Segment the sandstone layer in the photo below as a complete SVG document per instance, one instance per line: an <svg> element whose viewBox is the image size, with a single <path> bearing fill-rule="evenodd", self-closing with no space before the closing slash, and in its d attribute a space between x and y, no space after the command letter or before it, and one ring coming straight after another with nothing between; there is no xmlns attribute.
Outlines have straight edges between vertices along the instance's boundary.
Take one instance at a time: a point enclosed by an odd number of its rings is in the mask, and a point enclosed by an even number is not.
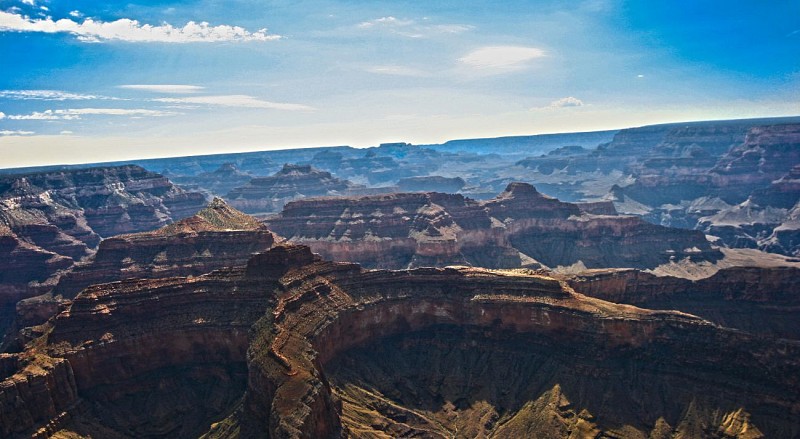
<svg viewBox="0 0 800 439"><path fill-rule="evenodd" d="M266 213L277 212L288 202L295 199L313 196L345 194L359 187L350 182L333 177L330 173L316 169L309 165L302 166L286 164L280 171L271 176L254 178L245 185L232 189L224 198L234 207L244 212L251 213Z"/></svg>
<svg viewBox="0 0 800 439"><path fill-rule="evenodd" d="M800 339L800 321L796 318L800 310L800 267L732 267L720 270L708 278L693 280L670 276L660 276L634 269L601 269L588 271L568 276L568 281L572 287L588 295L617 303L625 303L651 309L675 309L702 317L717 324L754 333L783 338Z"/></svg>
<svg viewBox="0 0 800 439"><path fill-rule="evenodd" d="M522 265L555 267L582 264L587 267L653 267L674 259L712 260L719 257L700 232L683 230L654 225L633 216L618 216L608 203L585 205L565 203L543 195L529 184L512 183L496 198L480 202L462 196L437 193L404 193L356 198L327 198L300 200L287 204L281 214L266 220L270 228L290 241L310 246L315 251L332 260L358 262L366 267L395 269L421 266L470 265L494 268L518 267Z"/></svg>
<svg viewBox="0 0 800 439"><path fill-rule="evenodd" d="M0 308L6 310L20 299L42 293L53 285L37 285L73 263L93 253L101 238L119 234L150 230L193 214L206 203L201 193L187 192L174 186L168 179L137 166L120 166L0 176L0 255L8 262L0 267ZM0 318L0 331L5 330L10 320L9 313L1 313Z"/></svg>
<svg viewBox="0 0 800 439"><path fill-rule="evenodd" d="M354 264L325 262L302 246L279 246L250 259L247 265L193 277L125 281L89 287L57 318L51 331L24 353L0 358L4 379L0 386L4 435L27 437L105 432L108 437L252 437L293 438L360 437L568 437L573 433L589 437L793 437L800 434L800 408L796 399L800 387L800 346L797 342L757 336L725 328L681 312L648 310L581 295L561 280L524 270L501 271L467 268L367 271ZM38 391L25 393L22 386L40 374ZM37 411L38 401L54 401Z"/></svg>

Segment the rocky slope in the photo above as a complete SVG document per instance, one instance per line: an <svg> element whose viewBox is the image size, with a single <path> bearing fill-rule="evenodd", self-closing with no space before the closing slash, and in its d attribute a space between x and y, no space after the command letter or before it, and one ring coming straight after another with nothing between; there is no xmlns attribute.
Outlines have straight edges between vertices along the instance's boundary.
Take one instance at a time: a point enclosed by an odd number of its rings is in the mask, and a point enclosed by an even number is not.
<svg viewBox="0 0 800 439"><path fill-rule="evenodd" d="M93 287L78 296L70 308L58 316L50 333L22 354L0 358L4 379L0 385L0 412L5 435L84 435L104 431L103 437L197 437L281 437L285 438L364 437L568 437L574 433L589 437L793 437L800 433L800 408L797 404L800 345L728 330L687 314L620 305L581 295L557 279L522 271L490 271L470 268L397 271L364 271L354 264L323 262L305 247L280 246L252 258L246 266L189 278L126 281ZM36 393L20 387L38 378Z"/></svg>
<svg viewBox="0 0 800 439"><path fill-rule="evenodd" d="M603 195L600 191L607 190L606 199L614 202L618 211L642 215L649 221L657 224L701 230L705 233L720 237L724 244L733 247L757 248L788 254L797 253L794 241L777 237L773 232L784 223L785 236L796 235L789 211L799 202L795 166L800 165L800 121L796 118L773 119L718 121L649 126L622 130L615 135L613 140L594 149L559 149L539 157L531 157L516 163L534 172L529 178L535 179L542 190L570 199L594 200Z"/></svg>
<svg viewBox="0 0 800 439"><path fill-rule="evenodd" d="M215 198L208 206L192 216L153 231L115 236L102 241L95 255L85 262L79 264L61 278L53 291L54 295L72 298L81 290L91 285L135 278L141 279L199 275L216 269L244 264L253 253L265 251L275 244L276 238L266 227L253 218L230 207L221 199Z"/></svg>
<svg viewBox="0 0 800 439"><path fill-rule="evenodd" d="M634 269L600 269L574 274L567 278L572 287L588 295L617 303L625 303L651 309L674 309L700 316L708 320L724 326L776 337L800 340L800 323L796 317L800 309L800 268L795 266L761 267L748 266L722 269L710 277L692 280L671 276L660 276Z"/></svg>
<svg viewBox="0 0 800 439"><path fill-rule="evenodd" d="M16 316L9 334L18 338L12 343L13 337L7 337L6 344L19 347L29 336L30 328L45 322L66 306L82 290L92 285L131 279L154 279L178 276L197 276L217 269L244 264L254 253L266 251L275 244L276 238L266 227L253 218L227 206L222 199L215 198L210 204L195 215L153 231L118 236L102 240L96 253L86 261L77 264L59 278L58 283L46 293L19 301L16 305Z"/></svg>
<svg viewBox="0 0 800 439"><path fill-rule="evenodd" d="M308 245L315 251L332 260L357 262L367 267L392 268L464 264L494 268L515 267L537 263L552 267L582 264L588 267L653 267L670 260L681 259L709 260L719 256L700 233L652 225L634 216L596 215L588 211L614 212L607 203L583 207L546 197L527 184L513 183L495 199L479 202L462 196L436 193L406 193L356 198L336 198L301 200L287 204L281 214L267 219L270 229L291 241Z"/></svg>
<svg viewBox="0 0 800 439"><path fill-rule="evenodd" d="M309 165L302 166L286 164L279 172L271 176L251 179L246 185L231 190L225 197L230 205L244 212L251 213L266 213L279 211L287 202L299 198L324 195L343 195L360 188L346 180L341 180L332 176L329 172L320 171Z"/></svg>
<svg viewBox="0 0 800 439"><path fill-rule="evenodd" d="M118 234L150 230L191 215L205 204L204 195L179 189L163 176L145 170L137 166L121 166L17 175L3 175L0 179L0 250L8 263L0 266L0 308L6 309L21 298L41 293L42 289L31 283L44 281L60 270L93 253L101 238ZM0 330L4 330L10 319L6 313L0 316Z"/></svg>

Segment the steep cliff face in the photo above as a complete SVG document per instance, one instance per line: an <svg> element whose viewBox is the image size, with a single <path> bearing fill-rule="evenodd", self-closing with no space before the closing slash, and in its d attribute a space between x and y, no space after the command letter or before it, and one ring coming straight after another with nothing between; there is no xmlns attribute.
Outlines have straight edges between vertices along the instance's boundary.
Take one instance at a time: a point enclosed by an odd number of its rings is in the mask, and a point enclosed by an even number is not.
<svg viewBox="0 0 800 439"><path fill-rule="evenodd" d="M786 248L790 237L779 244L772 231L789 221L789 211L799 202L795 167L799 165L800 125L797 118L716 121L648 126L618 131L611 142L588 150L563 148L539 157L530 157L516 163L532 172L528 177L542 189L565 199L596 200L601 197L613 202L619 212L642 215L647 221L657 224L698 230L720 237L723 244L732 247L758 248L789 255L798 253L794 243ZM792 224L787 224L782 230L796 230ZM786 237L794 235L794 231L781 233Z"/></svg>
<svg viewBox="0 0 800 439"><path fill-rule="evenodd" d="M188 278L126 281L89 287L56 319L52 331L23 354L0 357L4 379L0 386L0 415L19 420L10 431L22 436L36 431L66 435L99 430L112 437L229 437L273 437L294 438L415 436L436 437L566 437L574 431L620 438L659 437L792 437L800 433L800 408L797 404L800 345L728 330L696 317L672 311L655 311L607 302L576 293L563 281L525 271L492 271L468 268L366 271L354 264L325 262L302 246L279 246L252 258L245 266ZM43 362L63 364L64 373L42 368L43 382L51 383L34 394L19 391L23 355L35 355ZM56 409L26 414L45 395Z"/></svg>
<svg viewBox="0 0 800 439"><path fill-rule="evenodd" d="M0 233L3 237L0 251L6 254L10 263L0 267L0 278L8 280L0 282L0 290L13 290L17 293L0 293L0 307L7 308L21 298L42 293L39 288L23 288L24 283L43 281L78 260L92 254L101 238L117 234L150 230L190 215L202 207L205 201L203 195L178 189L164 177L134 165L4 176L0 177ZM4 330L11 318L4 313L0 318L0 329Z"/></svg>
<svg viewBox="0 0 800 439"><path fill-rule="evenodd" d="M763 340L720 329L704 321L679 313L651 311L599 301L572 292L552 278L529 275L495 274L481 270L425 269L402 272L354 272L352 267L315 262L300 273L288 272L280 283L297 286L279 293L276 309L259 323L250 350L250 376L241 423L243 432L268 431L272 437L338 437L341 428L350 436L503 437L565 437L579 424L584 431L615 437L645 437L651 433L696 437L700 434L797 434L797 421L785 422L780 417L797 409L786 392L776 408L774 390L796 381L781 374L791 371L797 359L778 359L783 366L763 368L764 354L775 360L773 349L762 347ZM264 407L273 407L268 420L263 417ZM759 391L744 390L757 381ZM697 358L697 350L713 352Z"/></svg>
<svg viewBox="0 0 800 439"><path fill-rule="evenodd" d="M215 198L208 206L192 216L153 231L116 236L102 241L95 255L87 261L79 264L61 278L52 293L70 300L81 290L90 285L134 278L146 279L179 276L196 276L217 269L244 264L253 253L266 251L275 244L276 238L266 227L253 218L230 207L221 199Z"/></svg>
<svg viewBox="0 0 800 439"><path fill-rule="evenodd" d="M4 267L0 271L0 316L9 317L13 311L13 305L21 299L29 296L36 288L35 284L41 284L53 273L66 268L72 265L72 259L66 256L62 256L22 240L7 227L0 223L0 258ZM0 331L5 330L5 324L0 324Z"/></svg>
<svg viewBox="0 0 800 439"><path fill-rule="evenodd" d="M286 203L294 199L312 196L334 195L345 194L359 187L346 180L341 180L332 176L329 172L321 171L309 165L302 166L286 164L281 170L272 176L255 178L243 186L232 189L224 198L234 207L248 213L266 213L279 211Z"/></svg>
<svg viewBox="0 0 800 439"><path fill-rule="evenodd" d="M30 432L43 437L47 437L62 426L68 421L70 410L74 410L78 400L78 393L71 367L69 362L60 358L54 358L44 355L31 352L23 354L0 354L0 404L0 435L5 438L12 437L30 437ZM35 426L39 426L38 430L31 430Z"/></svg>
<svg viewBox="0 0 800 439"><path fill-rule="evenodd" d="M712 276L697 280L691 280L669 276L659 276L633 269L611 270L594 270L570 276L568 280L572 287L585 294L617 303L624 303L652 309L673 309L697 315L720 325L769 336L794 339L800 339L800 323L796 317L800 306L800 298L796 293L800 288L800 267L733 267L720 270Z"/></svg>
<svg viewBox="0 0 800 439"><path fill-rule="evenodd" d="M553 267L581 262L588 267L653 267L673 259L709 260L719 257L700 232L675 229L649 224L634 216L598 215L588 213L578 205L562 202L541 194L529 184L513 183L496 198L481 203L462 196L433 193L417 193L351 198L301 200L288 204L280 215L267 219L270 228L291 241L308 245L315 251L332 260L357 262L371 268L397 268L467 264L492 268L506 268L538 263Z"/></svg>

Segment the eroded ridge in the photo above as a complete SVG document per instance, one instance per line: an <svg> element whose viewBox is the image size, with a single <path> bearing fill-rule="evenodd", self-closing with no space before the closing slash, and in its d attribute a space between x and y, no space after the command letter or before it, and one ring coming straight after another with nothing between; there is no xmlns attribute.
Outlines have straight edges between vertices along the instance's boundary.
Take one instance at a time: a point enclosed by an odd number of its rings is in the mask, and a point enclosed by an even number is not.
<svg viewBox="0 0 800 439"><path fill-rule="evenodd" d="M0 389L4 435L47 437L57 433L116 437L258 437L287 438L366 437L568 437L573 433L591 437L793 437L800 433L800 347L797 342L764 338L725 328L682 312L648 310L583 296L561 280L530 270L492 270L458 267L390 271L365 270L355 264L326 262L303 246L280 245L249 260L247 265L193 277L124 281L90 287L56 318L53 329L24 353L2 360L4 380ZM44 374L34 399L20 387L37 373ZM43 395L53 401L50 412L39 411L37 403Z"/></svg>

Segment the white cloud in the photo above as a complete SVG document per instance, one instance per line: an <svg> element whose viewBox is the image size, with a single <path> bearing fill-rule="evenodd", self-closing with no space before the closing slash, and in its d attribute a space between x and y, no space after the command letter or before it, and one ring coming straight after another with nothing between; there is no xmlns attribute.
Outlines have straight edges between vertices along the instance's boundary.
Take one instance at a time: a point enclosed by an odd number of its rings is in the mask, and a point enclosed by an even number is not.
<svg viewBox="0 0 800 439"><path fill-rule="evenodd" d="M11 130L0 130L0 136L19 136L32 135L36 133L31 131Z"/></svg>
<svg viewBox="0 0 800 439"><path fill-rule="evenodd" d="M545 51L539 48L518 46L487 46L474 50L458 60L471 68L488 71L494 71L499 73L517 70L521 69L529 65L531 61L546 56Z"/></svg>
<svg viewBox="0 0 800 439"><path fill-rule="evenodd" d="M80 11L76 10L74 10L69 12L69 15L75 18L79 18L83 17L83 15Z"/></svg>
<svg viewBox="0 0 800 439"><path fill-rule="evenodd" d="M387 16L363 22L358 25L358 27L363 28L371 28L377 26L408 26L414 24L414 20L401 20L396 18L392 16Z"/></svg>
<svg viewBox="0 0 800 439"><path fill-rule="evenodd" d="M205 96L172 98L162 98L154 99L154 101L166 103L177 104L214 105L216 106L250 108L271 109L293 111L312 111L316 109L307 105L288 103L280 103L267 101L246 95L218 95L216 96Z"/></svg>
<svg viewBox="0 0 800 439"><path fill-rule="evenodd" d="M19 100L51 100L55 101L74 100L88 100L111 99L116 99L114 98L96 95L80 94L54 90L0 90L0 98L3 98Z"/></svg>
<svg viewBox="0 0 800 439"><path fill-rule="evenodd" d="M62 135L70 135L74 134L73 131L67 130L63 130L59 133Z"/></svg>
<svg viewBox="0 0 800 439"><path fill-rule="evenodd" d="M6 114L2 112L0 112L0 119L4 119L6 116Z"/></svg>
<svg viewBox="0 0 800 439"><path fill-rule="evenodd" d="M550 108L576 107L582 106L585 104L581 100L571 96L569 97L565 97L554 101L550 103Z"/></svg>
<svg viewBox="0 0 800 439"><path fill-rule="evenodd" d="M205 87L192 85L162 84L131 84L129 85L120 85L119 88L128 89L147 91L157 93L180 94L189 94L198 92L205 89Z"/></svg>
<svg viewBox="0 0 800 439"><path fill-rule="evenodd" d="M49 11L49 8L46 6L43 5L41 6L40 7L41 10L46 12Z"/></svg>
<svg viewBox="0 0 800 439"><path fill-rule="evenodd" d="M238 26L223 25L213 26L206 22L199 23L191 21L182 27L175 27L167 23L156 26L125 18L111 22L95 21L88 18L81 23L65 18L54 21L51 17L35 19L17 14L0 11L0 31L38 32L49 33L67 33L75 35L78 40L85 42L123 41L130 42L153 42L176 43L239 41L270 41L280 39L279 35L268 34L266 28L253 32Z"/></svg>
<svg viewBox="0 0 800 439"><path fill-rule="evenodd" d="M22 0L22 3L31 6L35 6L35 4L34 0Z"/></svg>
<svg viewBox="0 0 800 439"><path fill-rule="evenodd" d="M42 112L33 112L29 114L13 115L6 115L5 117L10 120L72 120L81 119L82 116L89 115L124 116L133 116L138 117L147 116L152 117L171 116L178 113L156 110L138 109L102 108L80 108L78 109L68 109L46 110Z"/></svg>
<svg viewBox="0 0 800 439"><path fill-rule="evenodd" d="M422 70L409 67L394 65L385 65L381 66L376 66L370 67L366 70L371 73L391 75L402 76L416 77L420 77L429 76L429 74Z"/></svg>
<svg viewBox="0 0 800 439"><path fill-rule="evenodd" d="M474 28L473 26L461 24L442 24L438 25L422 24L415 20L407 19L401 19L391 16L387 16L359 23L357 27L361 29L384 29L398 35L413 38L423 38L438 34L456 34L468 31Z"/></svg>

